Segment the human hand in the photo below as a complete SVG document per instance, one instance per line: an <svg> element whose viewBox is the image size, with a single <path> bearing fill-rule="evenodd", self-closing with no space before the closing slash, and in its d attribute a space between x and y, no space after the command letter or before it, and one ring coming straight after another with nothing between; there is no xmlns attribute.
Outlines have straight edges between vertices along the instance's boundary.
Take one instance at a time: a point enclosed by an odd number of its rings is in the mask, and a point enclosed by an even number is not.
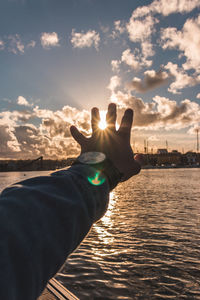
<svg viewBox="0 0 200 300"><path fill-rule="evenodd" d="M116 125L115 125L117 116L116 109L116 104L110 103L108 107L108 111L106 116L107 126L105 130L101 130L98 126L100 121L100 117L98 108L94 107L91 111L91 117L92 135L88 138L83 135L75 126L71 126L70 130L73 137L78 143L81 147L81 153L93 151L99 152L103 152L112 162L117 169L123 174L122 181L125 181L134 175L138 174L141 168L140 163L135 159L130 143L131 130L133 119L133 109L127 109L122 117L121 124L118 130L116 130Z"/></svg>

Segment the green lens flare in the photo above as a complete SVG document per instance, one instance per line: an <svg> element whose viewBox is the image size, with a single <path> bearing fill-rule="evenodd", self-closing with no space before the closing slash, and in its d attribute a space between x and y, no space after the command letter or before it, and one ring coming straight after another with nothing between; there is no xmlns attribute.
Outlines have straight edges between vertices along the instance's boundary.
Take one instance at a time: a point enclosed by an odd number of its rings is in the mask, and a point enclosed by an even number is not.
<svg viewBox="0 0 200 300"><path fill-rule="evenodd" d="M101 177L100 179L100 172L98 171L95 175L94 177L87 177L89 182L93 185L97 185L96 186L103 184L105 181L105 177Z"/></svg>

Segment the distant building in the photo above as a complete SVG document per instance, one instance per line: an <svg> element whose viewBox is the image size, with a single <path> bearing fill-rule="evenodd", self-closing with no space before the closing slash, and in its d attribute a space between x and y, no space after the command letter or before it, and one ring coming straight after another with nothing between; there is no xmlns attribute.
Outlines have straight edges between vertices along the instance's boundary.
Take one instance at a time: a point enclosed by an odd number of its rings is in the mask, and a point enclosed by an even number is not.
<svg viewBox="0 0 200 300"><path fill-rule="evenodd" d="M163 149L159 149L157 150L157 154L167 154L168 152L168 150L164 148Z"/></svg>
<svg viewBox="0 0 200 300"><path fill-rule="evenodd" d="M186 159L186 163L189 165L195 165L197 162L198 161L197 156L198 156L196 152L187 152L185 155Z"/></svg>

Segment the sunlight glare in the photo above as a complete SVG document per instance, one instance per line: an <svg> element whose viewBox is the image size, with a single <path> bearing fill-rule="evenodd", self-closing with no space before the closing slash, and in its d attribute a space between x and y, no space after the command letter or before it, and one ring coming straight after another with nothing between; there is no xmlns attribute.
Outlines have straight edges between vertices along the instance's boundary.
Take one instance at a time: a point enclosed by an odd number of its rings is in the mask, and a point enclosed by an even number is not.
<svg viewBox="0 0 200 300"><path fill-rule="evenodd" d="M100 111L100 121L98 125L101 130L102 130L106 129L107 125L106 118L106 113L108 113L104 110Z"/></svg>

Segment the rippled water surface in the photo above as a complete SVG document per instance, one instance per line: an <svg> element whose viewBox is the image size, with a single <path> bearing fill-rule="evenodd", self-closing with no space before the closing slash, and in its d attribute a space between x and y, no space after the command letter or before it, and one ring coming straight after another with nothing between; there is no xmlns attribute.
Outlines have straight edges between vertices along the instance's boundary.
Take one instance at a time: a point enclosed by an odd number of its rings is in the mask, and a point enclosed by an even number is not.
<svg viewBox="0 0 200 300"><path fill-rule="evenodd" d="M74 254L72 254L56 278L81 299L200 299L200 169L165 169L163 170L142 170L141 174L120 185L111 193L109 209L106 214L92 229L87 237ZM0 177L4 180L4 184L12 182L10 177L6 180L0 172ZM18 179L22 177L23 173L15 173ZM37 175L31 172L27 176Z"/></svg>

